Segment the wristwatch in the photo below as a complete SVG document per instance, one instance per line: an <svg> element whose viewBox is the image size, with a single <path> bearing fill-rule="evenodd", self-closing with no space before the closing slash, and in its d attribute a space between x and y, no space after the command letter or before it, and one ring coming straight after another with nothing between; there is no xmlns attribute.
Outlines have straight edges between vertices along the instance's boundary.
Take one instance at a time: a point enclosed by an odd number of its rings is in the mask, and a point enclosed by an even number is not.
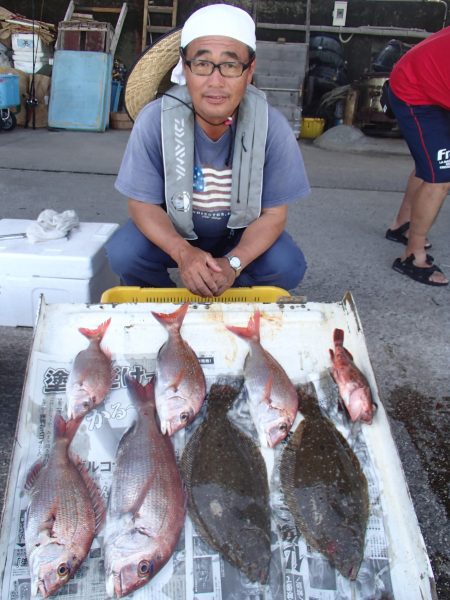
<svg viewBox="0 0 450 600"><path fill-rule="evenodd" d="M235 271L237 276L239 275L242 269L241 263L240 259L236 256L230 255L225 255L228 260L230 265L234 270Z"/></svg>

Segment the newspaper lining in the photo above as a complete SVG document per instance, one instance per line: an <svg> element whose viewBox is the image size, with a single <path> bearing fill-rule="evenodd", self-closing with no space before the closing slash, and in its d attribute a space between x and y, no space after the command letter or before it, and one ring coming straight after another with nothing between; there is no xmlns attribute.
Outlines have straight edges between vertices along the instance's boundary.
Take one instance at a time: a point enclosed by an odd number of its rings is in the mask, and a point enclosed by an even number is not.
<svg viewBox="0 0 450 600"><path fill-rule="evenodd" d="M385 516L381 502L383 484L365 440L364 429L367 425L349 424L344 414L337 410L337 389L324 365L304 355L304 346L298 348L292 343L290 359L294 365L304 365L304 371L294 383L311 382L315 387L321 408L347 440L358 458L368 482L370 502L370 515L367 530L364 558L356 582L351 582L330 566L323 555L311 549L299 534L284 540L282 534L284 525L294 531L292 520L281 493L277 465L284 444L273 450L261 449L268 468L272 515L272 556L268 583L264 586L250 581L204 543L196 533L189 516L176 549L170 560L149 584L132 594L133 599L141 600L394 600L389 543L385 528ZM54 415L58 412L66 416L65 385L72 361L64 361L50 353L34 351L28 376L28 405L17 442L17 448L20 458L16 481L11 481L13 497L10 519L3 519L2 528L9 527L8 544L0 587L3 600L26 600L32 597L24 543L24 521L28 498L23 489L28 470L38 460L45 460L51 448ZM115 452L121 437L134 418L135 412L126 390L125 375L129 374L145 383L154 371L158 342L148 354L112 354L115 374L112 388L105 402L86 416L70 448L79 456L107 499L114 470ZM103 563L102 534L101 530L94 541L88 557L75 576L58 594L68 600L103 600L107 598ZM208 388L224 370L219 358L221 344L205 349L212 342L205 340L199 358L206 376ZM239 399L228 413L231 420L247 433L256 436L246 404L245 393L241 392ZM181 456L184 445L201 420L201 415L188 430L179 432L172 438L177 456ZM246 353L244 344L234 358L234 369L242 369L241 357ZM84 347L82 339L74 354ZM314 372L309 371L312 365L319 368Z"/></svg>

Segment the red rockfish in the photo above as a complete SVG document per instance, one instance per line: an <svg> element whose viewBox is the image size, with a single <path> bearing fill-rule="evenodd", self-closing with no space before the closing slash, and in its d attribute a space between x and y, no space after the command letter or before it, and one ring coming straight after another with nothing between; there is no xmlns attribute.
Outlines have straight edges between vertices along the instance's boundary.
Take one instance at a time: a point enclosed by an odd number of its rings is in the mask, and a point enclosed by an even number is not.
<svg viewBox="0 0 450 600"><path fill-rule="evenodd" d="M262 347L260 341L260 311L255 311L254 315L250 318L247 327L227 326L227 329L249 342L250 349L245 361L244 368L245 387L248 395L250 411L259 435L261 443L273 448L287 436L296 417L298 409L298 399L295 387L282 367L273 356Z"/></svg>
<svg viewBox="0 0 450 600"><path fill-rule="evenodd" d="M353 361L353 355L343 346L344 338L344 331L341 329L335 329L333 334L334 350L329 350L333 366L331 372L333 378L338 387L340 396L350 417L353 422L360 421L371 424L376 407L373 401L369 385L366 378L356 366Z"/></svg>

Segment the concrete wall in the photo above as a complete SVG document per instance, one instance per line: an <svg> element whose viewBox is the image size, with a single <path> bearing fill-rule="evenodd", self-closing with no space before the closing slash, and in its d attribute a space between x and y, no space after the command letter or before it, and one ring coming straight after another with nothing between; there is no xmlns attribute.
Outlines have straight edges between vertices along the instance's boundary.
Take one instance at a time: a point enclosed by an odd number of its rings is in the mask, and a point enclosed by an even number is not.
<svg viewBox="0 0 450 600"><path fill-rule="evenodd" d="M445 2L431 2L375 0L349 0L347 11L347 26L369 25L383 27L397 27L423 29L427 31L436 31L443 26ZM304 25L306 18L306 0L241 0L226 2L244 8L260 22ZM393 36L387 37L355 35L344 46L350 80L356 79L366 71L370 70L371 59L381 51ZM141 50L142 19L144 0L128 0L128 12L116 55L128 68L133 64ZM54 0L43 3L36 0L36 18L56 24L63 19L69 0ZM311 25L331 25L334 0L322 0L311 3ZM304 33L296 31L257 29L257 39L273 41L281 37L293 42L304 41ZM198 8L213 3L207 0L179 0L178 22L181 26L188 16ZM10 10L31 18L30 0L1 0L1 5ZM122 3L120 0L77 0L79 5L120 7ZM96 17L100 20L108 20L115 26L117 15L102 15ZM420 41L412 39L403 39L410 43Z"/></svg>

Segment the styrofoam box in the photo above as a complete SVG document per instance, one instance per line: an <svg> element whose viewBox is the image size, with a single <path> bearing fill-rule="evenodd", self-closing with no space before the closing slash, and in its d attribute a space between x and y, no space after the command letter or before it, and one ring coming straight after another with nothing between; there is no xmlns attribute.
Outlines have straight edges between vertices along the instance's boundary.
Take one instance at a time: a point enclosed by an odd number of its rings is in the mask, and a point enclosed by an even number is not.
<svg viewBox="0 0 450 600"><path fill-rule="evenodd" d="M13 60L29 62L35 61L36 62L48 62L52 55L47 53L39 52L34 53L30 51L24 51L22 52L14 52L12 56Z"/></svg>
<svg viewBox="0 0 450 600"><path fill-rule="evenodd" d="M32 74L34 69L35 73L40 71L43 67L48 65L48 62L39 62L33 63L29 61L18 61L14 60L14 68L28 74Z"/></svg>
<svg viewBox="0 0 450 600"><path fill-rule="evenodd" d="M118 227L115 223L80 223L79 227L72 230L69 237L32 244L27 238L15 239L0 239L0 325L17 326L34 326L42 294L46 303L98 303L103 291L119 284L119 279L110 269L107 260L104 245ZM0 236L10 234L26 232L27 227L34 221L15 219L1 219L0 224Z"/></svg>
<svg viewBox="0 0 450 600"><path fill-rule="evenodd" d="M28 50L36 52L51 53L52 51L51 47L42 42L41 38L37 34L27 33L13 33L11 37L12 37L12 49L16 52L22 52Z"/></svg>

